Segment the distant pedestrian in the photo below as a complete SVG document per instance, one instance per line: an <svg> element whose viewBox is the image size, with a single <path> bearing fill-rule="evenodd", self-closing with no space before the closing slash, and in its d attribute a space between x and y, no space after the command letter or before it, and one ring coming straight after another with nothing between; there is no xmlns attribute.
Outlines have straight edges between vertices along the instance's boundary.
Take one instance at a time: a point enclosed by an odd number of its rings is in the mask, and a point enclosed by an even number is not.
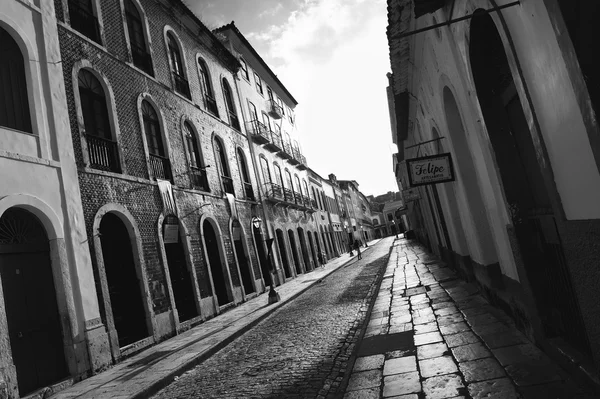
<svg viewBox="0 0 600 399"><path fill-rule="evenodd" d="M357 259L362 259L361 251L360 248L360 244L358 240L356 239L355 238L354 245L354 250L356 250L358 255Z"/></svg>

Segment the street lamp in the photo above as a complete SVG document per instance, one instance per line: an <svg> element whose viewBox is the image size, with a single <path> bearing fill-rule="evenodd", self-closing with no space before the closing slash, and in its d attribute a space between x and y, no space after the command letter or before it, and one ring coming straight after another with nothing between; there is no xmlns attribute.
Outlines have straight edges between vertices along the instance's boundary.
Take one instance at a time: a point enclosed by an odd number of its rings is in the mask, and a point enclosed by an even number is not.
<svg viewBox="0 0 600 399"><path fill-rule="evenodd" d="M280 296L275 290L273 281L273 277L271 274L270 279L270 286L268 304L270 304L280 301ZM274 239L270 238L265 240L264 240L268 250L267 257L266 261L267 261L269 272L273 269L271 262L271 256L272 246ZM262 224L262 220L258 217L253 217L252 222L254 228L260 231L260 228Z"/></svg>

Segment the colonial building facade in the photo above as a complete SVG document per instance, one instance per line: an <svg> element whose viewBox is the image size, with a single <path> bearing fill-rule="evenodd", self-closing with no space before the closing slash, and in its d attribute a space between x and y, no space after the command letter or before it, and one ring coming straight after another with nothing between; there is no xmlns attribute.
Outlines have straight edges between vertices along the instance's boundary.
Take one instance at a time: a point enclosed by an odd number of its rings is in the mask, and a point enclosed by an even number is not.
<svg viewBox="0 0 600 399"><path fill-rule="evenodd" d="M592 38L597 37L598 24L594 21L600 10L595 2L551 0L513 2L480 0L428 1L388 0L388 34L392 70L391 89L393 134L398 146L396 173L402 189L410 188L405 159L445 153L451 153L456 181L413 188L419 193L408 204L411 223L419 238L470 279L477 282L490 299L511 313L519 326L551 353L574 353L578 368L597 378L600 361L600 305L597 300L598 263L597 236L600 226L599 128L597 123L599 66L589 51Z"/></svg>

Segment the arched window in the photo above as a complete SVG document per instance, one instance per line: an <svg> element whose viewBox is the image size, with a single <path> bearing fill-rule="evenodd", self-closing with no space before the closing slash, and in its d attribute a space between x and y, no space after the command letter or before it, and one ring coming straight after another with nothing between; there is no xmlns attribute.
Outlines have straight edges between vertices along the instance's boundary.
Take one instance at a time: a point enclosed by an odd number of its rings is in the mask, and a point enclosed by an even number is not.
<svg viewBox="0 0 600 399"><path fill-rule="evenodd" d="M269 131L271 131L271 125L269 116L263 111L262 114L263 123L268 130Z"/></svg>
<svg viewBox="0 0 600 399"><path fill-rule="evenodd" d="M233 183L227 161L227 156L224 149L221 141L219 138L215 138L214 143L215 151L219 169L221 174L221 178L223 186L224 192L234 194L234 190Z"/></svg>
<svg viewBox="0 0 600 399"><path fill-rule="evenodd" d="M191 100L191 97L188 82L186 78L185 70L180 49L176 39L172 32L167 32L167 44L170 64L174 85L174 90Z"/></svg>
<svg viewBox="0 0 600 399"><path fill-rule="evenodd" d="M305 195L307 197L311 196L310 195L308 188L308 186L306 180L303 179L302 181L304 189L304 191L303 195Z"/></svg>
<svg viewBox="0 0 600 399"><path fill-rule="evenodd" d="M281 170L280 166L276 163L274 165L275 172L276 182L280 187L284 187L283 179Z"/></svg>
<svg viewBox="0 0 600 399"><path fill-rule="evenodd" d="M78 75L78 83L80 102L85 129L85 138L86 140L90 167L97 169L115 172L120 172L117 144L114 140L112 135L106 99L104 90L99 80L89 70L81 69Z"/></svg>
<svg viewBox="0 0 600 399"><path fill-rule="evenodd" d="M76 30L95 42L101 44L100 26L99 25L98 20L94 12L93 3L94 0L69 0L68 2L70 23L72 28Z"/></svg>
<svg viewBox="0 0 600 399"><path fill-rule="evenodd" d="M193 187L205 191L209 191L208 182L205 169L199 147L195 131L189 122L187 120L184 124L184 132L186 143L188 158L190 166L190 178Z"/></svg>
<svg viewBox="0 0 600 399"><path fill-rule="evenodd" d="M245 198L248 200L254 201L255 199L253 192L252 185L250 179L249 173L245 156L242 150L238 147L237 154L239 167L242 180L244 186L244 190Z"/></svg>
<svg viewBox="0 0 600 399"><path fill-rule="evenodd" d="M294 201L293 184L292 177L290 171L287 169L285 169L286 186L287 186L284 190L286 196L285 200L293 202Z"/></svg>
<svg viewBox="0 0 600 399"><path fill-rule="evenodd" d="M213 90L211 82L210 75L207 65L204 60L198 58L198 65L200 77L200 81L202 89L205 107L207 111L218 117L219 116L218 109Z"/></svg>
<svg viewBox="0 0 600 399"><path fill-rule="evenodd" d="M32 133L32 128L29 105L25 72L24 57L17 43L6 30L0 28L0 126L7 127L13 129Z"/></svg>
<svg viewBox="0 0 600 399"><path fill-rule="evenodd" d="M226 105L229 117L230 126L237 130L241 130L240 125L235 106L234 102L234 98L229 84L226 79L223 79L223 89L225 100Z"/></svg>
<svg viewBox="0 0 600 399"><path fill-rule="evenodd" d="M159 179L168 180L172 180L170 165L165 149L162 136L158 114L152 105L148 101L144 100L141 105L144 132L146 139L149 155L150 173L150 177Z"/></svg>
<svg viewBox="0 0 600 399"><path fill-rule="evenodd" d="M125 10L128 34L131 48L132 58L133 64L140 69L152 76L153 74L152 62L149 51L144 32L144 23L142 18L138 9L132 0L125 0Z"/></svg>

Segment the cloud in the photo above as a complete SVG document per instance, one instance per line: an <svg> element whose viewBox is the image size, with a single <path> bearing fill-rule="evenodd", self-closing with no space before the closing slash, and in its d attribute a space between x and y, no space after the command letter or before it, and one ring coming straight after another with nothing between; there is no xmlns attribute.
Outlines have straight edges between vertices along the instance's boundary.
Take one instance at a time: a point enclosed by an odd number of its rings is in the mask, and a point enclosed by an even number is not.
<svg viewBox="0 0 600 399"><path fill-rule="evenodd" d="M273 7L271 7L266 9L258 15L259 20L260 19L269 17L273 17L283 10L283 8L284 8L282 3L278 3Z"/></svg>

